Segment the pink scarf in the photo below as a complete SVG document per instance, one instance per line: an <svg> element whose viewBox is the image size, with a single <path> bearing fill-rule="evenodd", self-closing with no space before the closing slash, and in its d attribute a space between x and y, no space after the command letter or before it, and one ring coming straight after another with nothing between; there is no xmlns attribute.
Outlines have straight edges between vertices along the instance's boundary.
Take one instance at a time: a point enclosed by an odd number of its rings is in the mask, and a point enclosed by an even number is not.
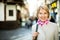
<svg viewBox="0 0 60 40"><path fill-rule="evenodd" d="M38 19L37 24L43 26L44 24L48 24L49 20L43 21L42 21Z"/></svg>

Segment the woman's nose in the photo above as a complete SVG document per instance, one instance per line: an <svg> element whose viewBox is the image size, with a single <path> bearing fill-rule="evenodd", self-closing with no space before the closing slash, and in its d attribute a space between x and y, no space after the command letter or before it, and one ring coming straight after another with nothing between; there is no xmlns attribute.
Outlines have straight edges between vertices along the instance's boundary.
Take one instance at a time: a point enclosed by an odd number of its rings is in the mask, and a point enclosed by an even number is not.
<svg viewBox="0 0 60 40"><path fill-rule="evenodd" d="M46 15L42 14L42 18L43 17Z"/></svg>

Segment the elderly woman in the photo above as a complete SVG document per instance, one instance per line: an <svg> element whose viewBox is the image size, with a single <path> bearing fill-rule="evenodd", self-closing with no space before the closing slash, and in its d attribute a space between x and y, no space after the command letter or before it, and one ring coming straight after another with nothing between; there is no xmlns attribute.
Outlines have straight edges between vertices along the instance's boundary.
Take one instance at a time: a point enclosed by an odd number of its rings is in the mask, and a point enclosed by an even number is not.
<svg viewBox="0 0 60 40"><path fill-rule="evenodd" d="M37 36L37 40L58 40L58 29L57 24L53 23L49 21L50 17L49 19L50 15L49 17L49 11L47 6L45 4L44 6L40 6L37 11L37 19L38 17L37 23L32 26L32 33L33 39L36 35ZM38 24L38 29L36 33L35 31Z"/></svg>

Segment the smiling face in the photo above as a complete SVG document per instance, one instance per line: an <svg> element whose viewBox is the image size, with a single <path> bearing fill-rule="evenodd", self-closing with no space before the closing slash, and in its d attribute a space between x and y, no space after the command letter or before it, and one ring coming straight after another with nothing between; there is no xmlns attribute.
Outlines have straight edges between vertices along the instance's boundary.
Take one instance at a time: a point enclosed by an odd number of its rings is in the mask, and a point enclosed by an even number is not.
<svg viewBox="0 0 60 40"><path fill-rule="evenodd" d="M49 14L45 9L41 8L40 9L37 15L39 20L44 21L48 20L49 16Z"/></svg>

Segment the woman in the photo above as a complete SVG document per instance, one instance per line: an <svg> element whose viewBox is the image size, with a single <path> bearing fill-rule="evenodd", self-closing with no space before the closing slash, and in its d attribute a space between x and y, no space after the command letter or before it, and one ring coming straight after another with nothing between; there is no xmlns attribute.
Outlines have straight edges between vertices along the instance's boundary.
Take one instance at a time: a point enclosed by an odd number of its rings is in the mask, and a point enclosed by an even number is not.
<svg viewBox="0 0 60 40"><path fill-rule="evenodd" d="M37 23L32 26L32 30L33 36L32 34L33 38L38 35L37 40L58 40L58 28L56 24L49 21L50 17L49 19L50 15L49 17L49 11L47 6L45 4L44 6L40 6L37 11L37 19L38 17ZM38 25L38 32L35 32L37 26L35 25Z"/></svg>

